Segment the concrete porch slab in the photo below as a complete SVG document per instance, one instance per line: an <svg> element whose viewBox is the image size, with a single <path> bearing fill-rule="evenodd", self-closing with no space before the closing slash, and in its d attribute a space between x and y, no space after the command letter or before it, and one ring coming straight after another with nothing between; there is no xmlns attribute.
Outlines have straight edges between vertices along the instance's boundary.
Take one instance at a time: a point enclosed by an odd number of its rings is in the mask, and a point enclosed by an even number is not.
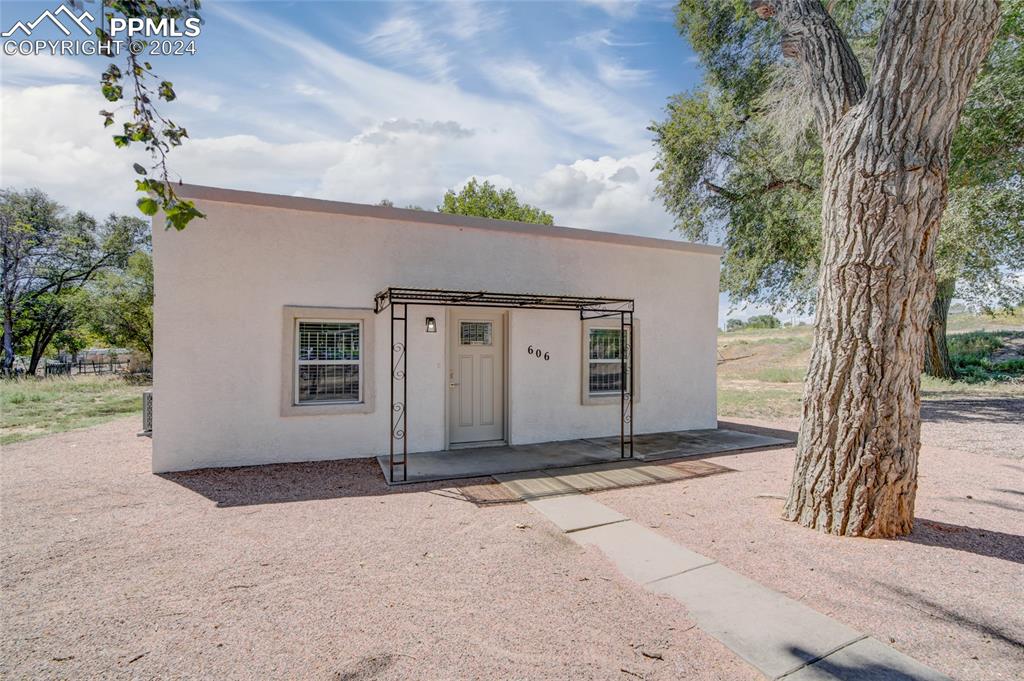
<svg viewBox="0 0 1024 681"><path fill-rule="evenodd" d="M614 510L597 502L582 494L575 493L570 495L541 498L534 498L525 500L535 509L540 512L564 532L569 533L626 521L626 517Z"/></svg>
<svg viewBox="0 0 1024 681"><path fill-rule="evenodd" d="M625 522L582 530L573 534L572 538L581 544L595 546L608 556L625 576L641 584L646 584L713 563L711 559L690 550L630 520Z"/></svg>
<svg viewBox="0 0 1024 681"><path fill-rule="evenodd" d="M727 429L702 429L698 430L681 431L636 435L634 439L634 457L647 461L702 455L763 447L782 446L792 444L795 440ZM588 439L588 441L603 447L618 448L618 437L604 438Z"/></svg>
<svg viewBox="0 0 1024 681"><path fill-rule="evenodd" d="M396 467L397 481L390 480L388 455L383 455L376 457L389 484L401 484L489 476L497 474L523 472L555 467L566 467L620 460L619 453L583 440L570 440L524 445L482 447L409 454L407 479L402 480L400 467Z"/></svg>
<svg viewBox="0 0 1024 681"><path fill-rule="evenodd" d="M537 470L558 469L624 461L620 458L618 437L561 441L524 445L471 448L410 454L406 479L402 478L401 467L396 468L396 480L391 481L388 455L380 455L377 459L388 484L402 484L488 476ZM790 440L723 429L702 430L638 435L633 438L636 458L631 462L704 455L760 447L791 444ZM652 474L672 475L663 471L646 471Z"/></svg>
<svg viewBox="0 0 1024 681"><path fill-rule="evenodd" d="M864 637L854 630L798 602L771 590L719 564L713 564L649 584L648 589L671 596L686 606L689 615L700 628L716 638L771 679L786 675L814 660L824 657Z"/></svg>

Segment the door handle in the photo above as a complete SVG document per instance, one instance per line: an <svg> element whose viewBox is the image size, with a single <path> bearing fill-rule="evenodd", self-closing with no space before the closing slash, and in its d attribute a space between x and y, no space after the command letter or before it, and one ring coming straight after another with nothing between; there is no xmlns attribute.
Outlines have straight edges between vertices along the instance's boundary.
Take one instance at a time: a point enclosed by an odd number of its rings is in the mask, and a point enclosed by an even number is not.
<svg viewBox="0 0 1024 681"><path fill-rule="evenodd" d="M455 382L450 382L449 384L449 388L454 388L458 386L460 384Z"/></svg>

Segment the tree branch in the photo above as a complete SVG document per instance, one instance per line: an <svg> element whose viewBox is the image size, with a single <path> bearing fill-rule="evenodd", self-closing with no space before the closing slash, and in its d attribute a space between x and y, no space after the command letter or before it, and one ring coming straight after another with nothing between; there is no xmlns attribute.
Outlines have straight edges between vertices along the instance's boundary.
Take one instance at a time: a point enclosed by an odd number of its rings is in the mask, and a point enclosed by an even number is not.
<svg viewBox="0 0 1024 681"><path fill-rule="evenodd" d="M736 201L741 197L734 192L705 179L703 180L703 184L706 189L731 201Z"/></svg>
<svg viewBox="0 0 1024 681"><path fill-rule="evenodd" d="M815 193L819 189L801 180L774 179L751 192L739 193L704 179L703 184L706 189L730 201L737 202L748 198L754 195L759 196L786 188L794 189L806 193Z"/></svg>
<svg viewBox="0 0 1024 681"><path fill-rule="evenodd" d="M906 169L913 170L935 164L948 165L948 150L964 103L997 31L1000 13L998 0L957 0L953 2L936 2L932 0L894 0L881 26L871 84L863 103L864 114L886 131L896 130L894 122L915 121L921 141L914 148L901 150L901 163Z"/></svg>
<svg viewBox="0 0 1024 681"><path fill-rule="evenodd" d="M798 190L805 193L814 193L819 189L799 180L793 180L775 179L762 187L758 192L762 194L785 188L790 188Z"/></svg>
<svg viewBox="0 0 1024 681"><path fill-rule="evenodd" d="M800 64L808 83L812 85L811 100L819 133L825 138L848 110L860 101L866 90L865 80L858 61L841 30L818 0L752 0L751 6L761 19L775 18L783 31L782 52L785 57L794 59Z"/></svg>

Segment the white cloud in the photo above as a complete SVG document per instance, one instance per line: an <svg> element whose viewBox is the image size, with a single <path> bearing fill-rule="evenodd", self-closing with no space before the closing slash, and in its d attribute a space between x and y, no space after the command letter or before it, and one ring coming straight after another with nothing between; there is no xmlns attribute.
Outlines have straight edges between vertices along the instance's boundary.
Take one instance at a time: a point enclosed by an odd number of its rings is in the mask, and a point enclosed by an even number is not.
<svg viewBox="0 0 1024 681"><path fill-rule="evenodd" d="M633 183L639 181L639 174L636 169L631 166L626 165L621 167L613 174L609 178L611 181L623 183Z"/></svg>
<svg viewBox="0 0 1024 681"><path fill-rule="evenodd" d="M89 80L99 83L98 75L85 64L67 57L47 54L35 55L3 55L0 59L2 66L0 74L4 83L19 85L29 85L50 82L74 82Z"/></svg>
<svg viewBox="0 0 1024 681"><path fill-rule="evenodd" d="M2 122L0 129L0 145L4 151L0 163L0 184L6 187L23 188L37 186L50 194L52 198L74 209L85 209L99 216L109 212L133 210L134 199L131 191L134 174L131 168L132 161L146 161L140 152L116 150L97 112L108 105L94 86L67 84L19 88L4 84Z"/></svg>
<svg viewBox="0 0 1024 681"><path fill-rule="evenodd" d="M635 148L645 142L646 115L628 101L597 82L571 70L552 74L533 62L523 60L516 62L491 62L484 70L495 86L507 92L521 95L548 111L559 126L569 128L580 134L600 139L620 150Z"/></svg>
<svg viewBox="0 0 1024 681"><path fill-rule="evenodd" d="M452 66L448 47L444 42L437 40L429 29L410 13L402 11L382 21L364 41L364 45L375 55L400 68L408 68L427 75L435 80L447 80L452 70Z"/></svg>
<svg viewBox="0 0 1024 681"><path fill-rule="evenodd" d="M523 197L530 202L549 209L560 224L601 230L640 234L665 238L678 238L672 231L672 221L660 202L653 197L657 179L651 170L654 160L653 152L647 151L641 153L617 158L605 156L595 159L581 159L567 165L558 165L542 174L535 182L523 188Z"/></svg>
<svg viewBox="0 0 1024 681"><path fill-rule="evenodd" d="M394 118L372 123L348 138L321 138L276 143L248 133L216 137L196 135L173 153L171 167L190 183L371 203L386 197L401 205L413 203L433 208L447 189L459 186L472 175L515 189L522 199L551 211L562 225L673 238L670 218L652 197L656 181L650 170L654 159L651 151L619 157L605 156L566 163L544 163L544 155L530 157L527 163L507 163L507 140L486 129L475 129L454 121ZM5 87L2 133L3 156L0 177L5 186L39 186L70 207L99 214L134 211L131 162L148 160L140 152L115 149L95 113L104 103L94 89L81 84L23 88Z"/></svg>
<svg viewBox="0 0 1024 681"><path fill-rule="evenodd" d="M378 24L361 42L373 55L396 67L424 74L436 81L446 81L454 78L456 49L449 42L472 44L482 37L493 35L501 26L505 9L469 0L460 1L425 5L394 5L395 10Z"/></svg>
<svg viewBox="0 0 1024 681"><path fill-rule="evenodd" d="M578 35L571 40L570 44L581 49L588 50L602 47L642 47L651 43L645 42L631 42L623 41L615 37L613 32L610 28L605 28Z"/></svg>
<svg viewBox="0 0 1024 681"><path fill-rule="evenodd" d="M497 7L496 3L487 3L471 1L457 1L443 3L449 14L448 21L442 26L442 30L456 38L463 41L469 41L482 36L492 35L501 26L505 12L503 8Z"/></svg>
<svg viewBox="0 0 1024 681"><path fill-rule="evenodd" d="M332 131L342 125L358 131L387 117L432 120L451 120L453 112L458 112L459 122L476 130L494 130L507 139L502 151L513 164L517 161L516 151L521 151L519 140L526 138L548 141L548 136L534 112L513 103L499 101L468 93L452 82L426 82L421 78L387 69L342 53L308 34L278 23L272 30L266 27L270 24L252 12L238 13L222 4L211 5L211 12L266 40L275 49L281 49L300 59L294 69L304 74L304 86L314 87L328 94L318 98L318 103L334 112Z"/></svg>
<svg viewBox="0 0 1024 681"><path fill-rule="evenodd" d="M178 94L178 102L185 106L208 112L215 113L221 110L224 100L221 96L215 94L198 92L194 89L186 88Z"/></svg>
<svg viewBox="0 0 1024 681"><path fill-rule="evenodd" d="M625 19L634 16L638 8L639 0L584 0L585 3L598 7L612 17L618 19Z"/></svg>
<svg viewBox="0 0 1024 681"><path fill-rule="evenodd" d="M304 82L298 82L293 87L294 92L307 97L316 98L322 98L329 95L328 91Z"/></svg>
<svg viewBox="0 0 1024 681"><path fill-rule="evenodd" d="M621 96L597 79L568 68L546 68L526 60L478 65L500 92L485 95L468 92L453 81L430 81L355 58L285 24L264 22L260 16L217 3L210 8L210 17L243 29L244 39L258 38L288 68L280 73L261 73L262 92L191 78L175 78L181 98L165 112L189 128L192 138L171 154L171 166L186 182L341 200L374 203L385 197L400 205L413 203L433 208L445 192L473 176L515 189L523 199L552 212L560 224L673 238L671 224L660 203L651 200L656 182L650 171L653 159L645 129L649 117L629 99ZM97 213L134 210L131 162L147 160L140 151L115 149L96 113L105 103L91 83L36 86L4 85L2 176L5 185L38 185L69 206ZM481 40L466 28L451 30L448 40ZM605 151L605 156L586 158L589 148ZM280 98L262 94L277 91L291 94Z"/></svg>
<svg viewBox="0 0 1024 681"><path fill-rule="evenodd" d="M632 87L646 84L652 75L650 70L633 69L626 67L622 60L612 61L600 60L597 64L599 78L610 87Z"/></svg>

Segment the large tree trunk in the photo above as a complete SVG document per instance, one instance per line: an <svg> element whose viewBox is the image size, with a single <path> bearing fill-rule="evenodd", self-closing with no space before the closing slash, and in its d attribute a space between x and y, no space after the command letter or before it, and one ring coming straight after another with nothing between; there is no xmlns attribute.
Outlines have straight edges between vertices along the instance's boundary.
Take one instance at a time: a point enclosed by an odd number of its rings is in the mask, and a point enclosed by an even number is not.
<svg viewBox="0 0 1024 681"><path fill-rule="evenodd" d="M895 0L884 19L871 84L865 88L852 51L818 0L780 0L779 19L785 30L783 52L799 59L814 90L812 95L825 152L822 219L823 247L815 329L792 485L783 517L832 534L891 537L912 531L919 444L919 390L926 330L935 291L933 253L946 196L949 145L961 108L996 29L999 9L995 0Z"/></svg>
<svg viewBox="0 0 1024 681"><path fill-rule="evenodd" d="M936 286L936 292L932 305L925 346L925 357L924 372L933 377L951 380L956 379L956 373L950 361L946 335L948 315L952 299L955 293L955 281L948 279L939 280Z"/></svg>

